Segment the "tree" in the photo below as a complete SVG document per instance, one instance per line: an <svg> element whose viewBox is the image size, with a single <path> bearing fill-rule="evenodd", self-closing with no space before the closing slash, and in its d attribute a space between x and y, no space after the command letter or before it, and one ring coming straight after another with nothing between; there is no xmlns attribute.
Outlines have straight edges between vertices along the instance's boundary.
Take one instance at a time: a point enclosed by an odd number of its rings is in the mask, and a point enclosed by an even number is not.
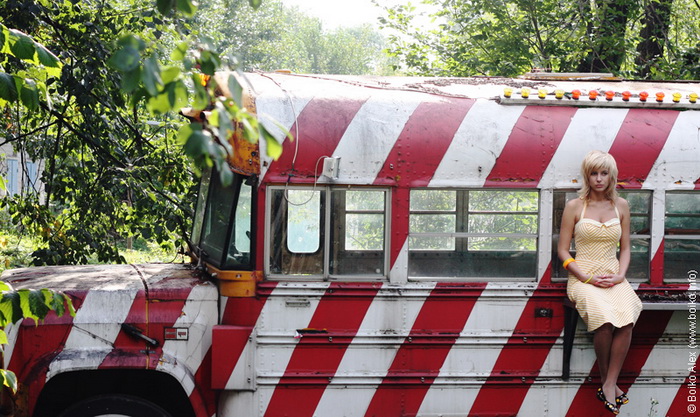
<svg viewBox="0 0 700 417"><path fill-rule="evenodd" d="M257 70L270 71L285 69L300 73L331 74L384 74L391 71L388 57L381 51L386 47L384 37L368 25L350 28L325 29L319 19L302 13L297 7L284 7L280 0L265 1L258 9L254 9L244 0L213 0L202 5L193 25L198 33L211 39L215 49L221 52L222 56L234 57L243 70Z"/></svg>
<svg viewBox="0 0 700 417"><path fill-rule="evenodd" d="M646 0L641 2L629 0L569 0L565 1L543 0L530 1L514 0L485 1L481 0L425 0L437 10L430 15L436 20L437 29L425 30L415 25L417 10L409 5L386 7L382 25L396 33L390 39L390 52L399 58L407 71L414 74L459 76L480 75L518 76L534 68L562 72L611 72L625 77L665 79L693 79L700 75L693 59L698 56L697 39L700 29L691 23L700 16L700 3L688 0Z"/></svg>
<svg viewBox="0 0 700 417"><path fill-rule="evenodd" d="M103 262L124 262L115 243L127 236L141 236L166 246L185 245L192 210L194 175L186 156L195 160L198 167L215 165L223 168L230 149L227 140L234 128L233 119L241 123L243 136L253 141L261 137L276 144L275 140L241 105L239 96L234 100L215 98L213 81L204 83L221 65L221 59L207 43L185 37L196 6L188 0L177 1L159 0L155 11L148 0L61 2L42 0L35 2L10 0L0 4L0 13L3 33L0 78L0 105L9 122L0 127L4 141L29 154L32 159L49 161L41 179L45 186L45 196L36 192L24 193L1 201L12 215L13 222L24 232L40 237L44 244L33 253L36 264L63 264L86 263L91 255ZM212 116L207 124L188 123L173 112L190 104L196 109L211 107ZM230 79L232 91L241 91L235 79ZM225 181L231 174L229 170L218 169ZM282 147L271 146L277 157ZM10 27L23 27L26 33L15 30Z"/></svg>

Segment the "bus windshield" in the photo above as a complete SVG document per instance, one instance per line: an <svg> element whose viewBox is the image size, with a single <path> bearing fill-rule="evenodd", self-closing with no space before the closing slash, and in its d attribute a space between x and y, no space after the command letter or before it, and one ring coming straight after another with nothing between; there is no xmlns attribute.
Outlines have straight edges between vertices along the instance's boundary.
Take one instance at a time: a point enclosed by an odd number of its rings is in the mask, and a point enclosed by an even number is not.
<svg viewBox="0 0 700 417"><path fill-rule="evenodd" d="M202 178L193 227L192 240L198 255L205 261L220 269L229 269L252 270L251 241L251 233L253 190L251 178L235 173L232 183L224 188L217 173L213 171L209 176L206 172Z"/></svg>

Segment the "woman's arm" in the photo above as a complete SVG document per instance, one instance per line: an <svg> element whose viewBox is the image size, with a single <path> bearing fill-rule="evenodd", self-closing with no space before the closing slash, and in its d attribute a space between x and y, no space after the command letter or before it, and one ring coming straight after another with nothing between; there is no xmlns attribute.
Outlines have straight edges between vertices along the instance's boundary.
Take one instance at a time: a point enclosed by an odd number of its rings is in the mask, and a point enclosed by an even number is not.
<svg viewBox="0 0 700 417"><path fill-rule="evenodd" d="M557 249L560 260L564 261L571 258L570 247L573 236L574 228L576 221L576 213L580 212L582 203L581 199L575 199L568 202L565 206L562 218L560 229L559 241ZM570 262L567 268L569 272L583 282L587 281L590 277L585 275L575 262ZM593 283L595 279L594 277L589 283Z"/></svg>

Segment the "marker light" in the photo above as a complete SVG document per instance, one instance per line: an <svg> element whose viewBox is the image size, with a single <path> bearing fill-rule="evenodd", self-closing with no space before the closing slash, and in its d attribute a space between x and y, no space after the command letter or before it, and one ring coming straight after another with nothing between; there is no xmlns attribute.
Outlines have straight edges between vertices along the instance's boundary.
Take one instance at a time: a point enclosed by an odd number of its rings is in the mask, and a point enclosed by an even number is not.
<svg viewBox="0 0 700 417"><path fill-rule="evenodd" d="M564 95L564 90L558 89L556 90L555 91L555 98L558 99L562 99Z"/></svg>
<svg viewBox="0 0 700 417"><path fill-rule="evenodd" d="M577 89L576 89L571 92L572 96L573 99L577 100L579 99L581 95L581 91Z"/></svg>
<svg viewBox="0 0 700 417"><path fill-rule="evenodd" d="M592 100L596 100L598 95L598 91L594 90L590 90L592 91L589 91L589 99Z"/></svg>
<svg viewBox="0 0 700 417"><path fill-rule="evenodd" d="M677 92L674 92L672 95L674 104L675 103L679 103L681 99L681 93Z"/></svg>
<svg viewBox="0 0 700 417"><path fill-rule="evenodd" d="M698 98L698 94L693 92L689 96L689 101L692 103L696 103Z"/></svg>
<svg viewBox="0 0 700 417"><path fill-rule="evenodd" d="M539 89L538 92L538 97L541 99L545 99L547 94L547 90L545 89Z"/></svg>
<svg viewBox="0 0 700 417"><path fill-rule="evenodd" d="M504 88L504 92L503 93L505 98L511 98L513 89L509 87L505 87L507 88Z"/></svg>
<svg viewBox="0 0 700 417"><path fill-rule="evenodd" d="M608 101L612 101L615 94L613 91L608 90L608 91L605 92L605 99Z"/></svg>
<svg viewBox="0 0 700 417"><path fill-rule="evenodd" d="M521 89L521 94L522 98L529 98L530 90L529 88L525 88L525 87Z"/></svg>
<svg viewBox="0 0 700 417"><path fill-rule="evenodd" d="M663 102L665 95L663 92L658 92L654 95L656 96L656 101L660 103Z"/></svg>
<svg viewBox="0 0 700 417"><path fill-rule="evenodd" d="M646 102L649 95L647 92L644 91L639 93L639 98L641 102Z"/></svg>
<svg viewBox="0 0 700 417"><path fill-rule="evenodd" d="M622 100L625 101L629 101L629 100L631 96L631 92L627 91L625 91L621 93L622 95Z"/></svg>

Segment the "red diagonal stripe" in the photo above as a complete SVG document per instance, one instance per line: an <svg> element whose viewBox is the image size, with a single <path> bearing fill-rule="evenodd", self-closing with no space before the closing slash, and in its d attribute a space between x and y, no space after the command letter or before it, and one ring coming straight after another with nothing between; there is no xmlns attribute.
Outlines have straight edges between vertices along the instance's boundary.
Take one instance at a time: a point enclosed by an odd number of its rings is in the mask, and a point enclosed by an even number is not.
<svg viewBox="0 0 700 417"><path fill-rule="evenodd" d="M99 368L101 369L110 368L122 368L125 366L144 367L148 365L149 361L147 355L139 352L143 352L147 346L144 340L133 337L121 330L114 342L114 350L106 356ZM146 295L144 290L137 291L137 293L126 318L124 322L133 325L147 335L149 335L147 326L148 320L146 317ZM130 364L125 364L125 360L130 360ZM134 355L132 356L124 352L130 352Z"/></svg>
<svg viewBox="0 0 700 417"><path fill-rule="evenodd" d="M266 175L266 182L282 181L286 182L291 174L302 181L307 178L312 182L317 161L322 156L332 156L334 151L351 122L366 100L354 100L350 99L336 100L321 98L314 98L307 104L298 117L296 122L290 129L290 134L294 137L294 141L285 140L283 144L283 152L279 159L272 163ZM296 139L297 127L299 137Z"/></svg>
<svg viewBox="0 0 700 417"><path fill-rule="evenodd" d="M639 375L653 348L663 334L671 318L673 311L643 311L635 325L631 345L620 376L618 385L623 391L627 391ZM596 396L596 391L600 386L598 366L596 361L589 375L594 382L581 385L566 415L568 417L589 417L591 408L603 411L603 406Z"/></svg>
<svg viewBox="0 0 700 417"><path fill-rule="evenodd" d="M630 109L609 151L615 157L619 171L618 181L627 184L632 187L640 187L650 172L663 147L678 116L679 111L664 110Z"/></svg>
<svg viewBox="0 0 700 417"><path fill-rule="evenodd" d="M565 107L527 106L514 126L505 146L485 182L485 186L501 187L505 185L509 187L536 187L549 164L576 112L576 108Z"/></svg>
<svg viewBox="0 0 700 417"><path fill-rule="evenodd" d="M451 143L463 119L476 100L470 99L447 98L438 102L423 102L415 110L408 120L387 158L375 181L375 185L403 185L417 187L428 185Z"/></svg>
<svg viewBox="0 0 700 417"><path fill-rule="evenodd" d="M539 318L535 315L535 310L541 308L553 308L560 305L561 295L552 295L552 288L547 288L549 279L543 278L538 287L528 300L511 337L501 351L490 376L481 388L470 411L469 416L500 415L506 416L517 415L519 410L530 387L539 373L552 347L559 337L564 326L562 314L555 314L551 319ZM536 340L527 339L527 335L540 335Z"/></svg>
<svg viewBox="0 0 700 417"><path fill-rule="evenodd" d="M332 283L319 303L307 328L325 331L327 333L303 336L295 348L285 372L273 394L265 414L270 417L283 416L312 416L330 379L334 376L347 348L356 334L374 298L381 287L381 283Z"/></svg>
<svg viewBox="0 0 700 417"><path fill-rule="evenodd" d="M390 251L390 269L393 268L408 236L409 232L410 198L410 189L401 187L396 189L393 194L392 203L391 230L392 237L390 242L391 246Z"/></svg>
<svg viewBox="0 0 700 417"><path fill-rule="evenodd" d="M216 336L217 329L213 329L213 336L212 343L225 343L225 346L219 350L226 353L220 357L216 356L216 364L212 381L217 388L225 386L237 364L255 325L269 296L259 296L261 297L237 298L230 298L226 304L222 317L221 324L227 326L236 326L237 330L235 337L227 337L220 339ZM270 292L276 287L276 282L265 283ZM217 350L222 346L217 346Z"/></svg>
<svg viewBox="0 0 700 417"><path fill-rule="evenodd" d="M446 283L438 283L424 303L409 335L397 352L394 360L381 384L377 389L365 415L370 416L385 416L416 415L425 396L432 383L437 376L450 350L462 331L473 308L486 285L481 283L457 285Z"/></svg>

